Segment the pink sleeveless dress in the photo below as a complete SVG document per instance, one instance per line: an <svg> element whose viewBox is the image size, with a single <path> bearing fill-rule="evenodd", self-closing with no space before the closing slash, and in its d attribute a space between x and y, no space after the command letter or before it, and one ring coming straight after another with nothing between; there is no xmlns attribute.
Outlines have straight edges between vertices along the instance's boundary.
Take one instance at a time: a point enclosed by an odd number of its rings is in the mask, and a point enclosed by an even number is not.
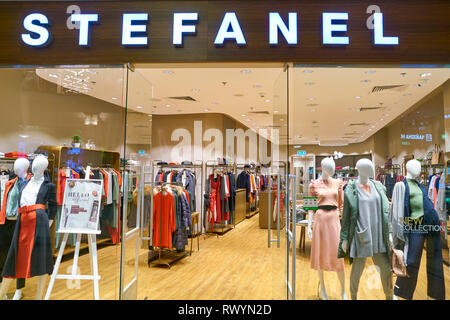
<svg viewBox="0 0 450 320"><path fill-rule="evenodd" d="M311 268L317 270L342 272L344 269L344 258L338 258L338 249L340 237L340 222L337 210L327 210L319 209L314 214L314 220L312 236L311 255ZM310 195L318 197L318 206L336 206L342 213L343 199L343 185L341 180L330 178L326 183L322 179L314 180L310 183L309 189Z"/></svg>

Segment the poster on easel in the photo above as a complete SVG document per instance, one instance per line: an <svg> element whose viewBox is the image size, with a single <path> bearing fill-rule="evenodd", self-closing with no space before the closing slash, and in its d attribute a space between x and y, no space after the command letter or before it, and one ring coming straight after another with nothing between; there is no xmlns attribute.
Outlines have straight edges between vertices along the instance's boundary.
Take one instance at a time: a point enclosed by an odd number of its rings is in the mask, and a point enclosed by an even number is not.
<svg viewBox="0 0 450 320"><path fill-rule="evenodd" d="M67 179L66 182L58 232L61 233L68 233L97 234L102 233L98 230L103 184L103 180L99 179L84 180L78 179Z"/></svg>

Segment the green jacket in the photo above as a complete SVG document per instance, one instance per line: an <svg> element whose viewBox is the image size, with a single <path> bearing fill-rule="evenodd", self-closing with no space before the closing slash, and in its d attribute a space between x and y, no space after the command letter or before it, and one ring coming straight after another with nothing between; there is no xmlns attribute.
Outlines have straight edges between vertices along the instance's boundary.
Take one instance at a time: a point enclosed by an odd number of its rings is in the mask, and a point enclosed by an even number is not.
<svg viewBox="0 0 450 320"><path fill-rule="evenodd" d="M357 221L359 216L358 203L358 195L356 185L356 179L348 183L345 189L344 196L344 202L341 226L340 241L338 251L338 258L349 257L350 246L355 233ZM391 231L391 226L389 222L389 202L386 193L386 188L378 181L371 180L375 186L377 191L380 195L382 211L382 223L383 241L386 247L386 251L391 259L391 245L389 239L389 234ZM342 244L343 240L347 240L347 244L346 253L342 249ZM352 263L353 258L350 258L350 263Z"/></svg>

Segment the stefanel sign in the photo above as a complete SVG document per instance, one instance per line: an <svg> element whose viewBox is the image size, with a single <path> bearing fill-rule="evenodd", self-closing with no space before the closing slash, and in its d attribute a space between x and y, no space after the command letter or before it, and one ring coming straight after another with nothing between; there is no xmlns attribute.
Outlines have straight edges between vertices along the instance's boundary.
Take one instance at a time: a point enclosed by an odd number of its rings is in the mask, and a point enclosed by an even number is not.
<svg viewBox="0 0 450 320"><path fill-rule="evenodd" d="M141 12L137 13L123 13L121 21L121 46L148 46L150 35L147 27L150 17L149 12ZM322 45L349 45L351 39L347 34L347 22L349 18L349 12L323 12L321 16L322 30ZM267 17L269 26L268 33L268 43L272 46L279 45L279 34L290 45L298 45L299 32L297 23L299 12L288 12L287 24L278 12L270 12ZM23 26L27 33L20 34L22 41L27 45L35 47L48 45L51 41L52 37L49 18L43 13L30 13L23 19ZM214 40L214 45L223 46L226 41L232 41L242 47L247 44L246 36L242 29L236 12L226 12L221 21ZM183 13L173 13L172 31L172 45L183 46L184 35L191 34L195 35L197 31L196 24L199 19L199 12L187 12ZM79 24L78 46L89 46L90 40L90 28L102 28L96 25L101 23L100 13L80 13L70 15L70 22ZM398 37L384 36L383 21L383 13L376 11L373 15L373 45L398 45L399 41Z"/></svg>
<svg viewBox="0 0 450 320"><path fill-rule="evenodd" d="M89 64L199 62L272 62L362 64L450 64L450 37L448 0L379 0L373 1L337 0L214 0L110 1L0 1L0 64Z"/></svg>

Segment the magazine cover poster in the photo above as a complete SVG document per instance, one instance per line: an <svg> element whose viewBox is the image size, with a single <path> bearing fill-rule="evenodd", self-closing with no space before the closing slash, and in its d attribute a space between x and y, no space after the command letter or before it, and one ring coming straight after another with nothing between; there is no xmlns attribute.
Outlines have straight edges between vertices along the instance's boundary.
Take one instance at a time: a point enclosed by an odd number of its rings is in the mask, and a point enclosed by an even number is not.
<svg viewBox="0 0 450 320"><path fill-rule="evenodd" d="M67 179L64 192L64 196L58 232L63 233L101 233L98 229L102 192L103 184L103 180L93 180Z"/></svg>

